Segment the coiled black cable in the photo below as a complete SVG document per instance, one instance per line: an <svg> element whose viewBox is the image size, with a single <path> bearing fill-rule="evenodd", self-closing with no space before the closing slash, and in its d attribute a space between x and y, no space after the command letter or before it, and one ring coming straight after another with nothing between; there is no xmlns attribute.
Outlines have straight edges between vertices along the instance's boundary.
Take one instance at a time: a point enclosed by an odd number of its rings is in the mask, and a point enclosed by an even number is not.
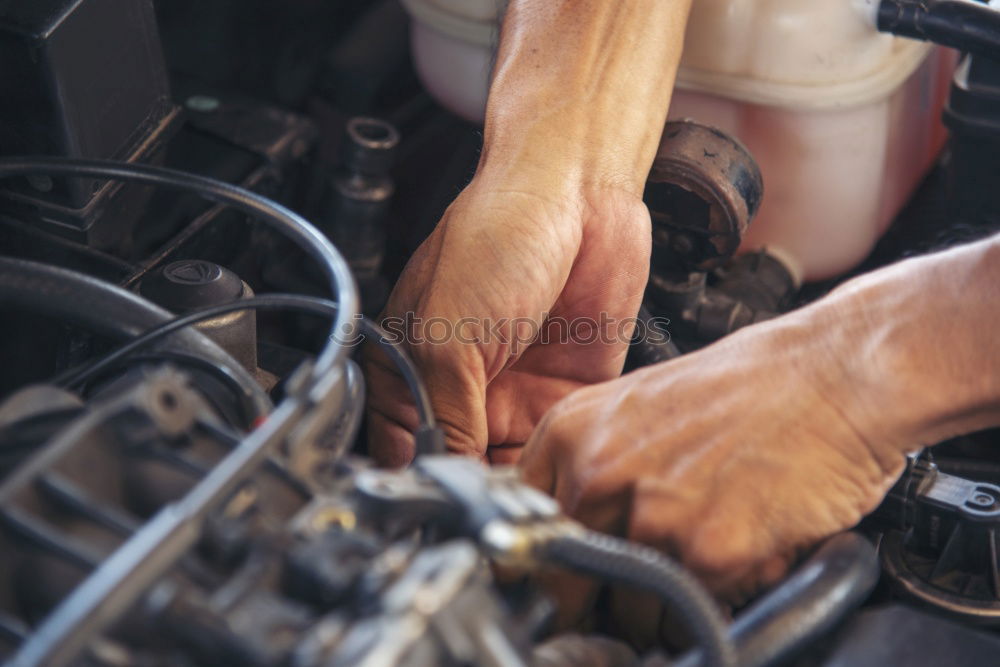
<svg viewBox="0 0 1000 667"><path fill-rule="evenodd" d="M737 664L735 650L727 634L727 625L712 598L692 576L679 565L655 549L591 531L553 538L541 547L540 559L612 582L655 594L670 608L687 627L704 657L704 664L713 667L733 667Z"/></svg>
<svg viewBox="0 0 1000 667"><path fill-rule="evenodd" d="M338 304L328 300L304 295L270 294L243 299L198 310L160 325L149 330L91 364L79 369L73 369L57 378L54 383L63 386L71 386L84 382L121 361L139 349L175 332L204 320L245 309L290 309L330 317L338 314ZM412 393L421 423L417 435L417 448L420 453L440 453L443 449L443 442L438 431L429 394L415 365L399 344L379 325L367 319L358 317L358 325L361 333L371 337L374 343L380 346L398 369Z"/></svg>
<svg viewBox="0 0 1000 667"><path fill-rule="evenodd" d="M298 244L319 263L329 281L334 300L339 306L328 343L317 357L314 370L315 376L321 376L334 369L346 359L347 347L341 342L352 330L352 323L359 310L359 297L353 277L345 260L325 236L306 220L289 209L263 196L221 181L171 169L122 162L42 157L0 157L0 179L38 174L74 177L106 178L189 192L240 211L268 225Z"/></svg>
<svg viewBox="0 0 1000 667"><path fill-rule="evenodd" d="M66 664L76 657L89 640L134 603L140 592L156 580L196 542L204 517L269 456L278 443L289 434L293 424L317 397L289 396L182 499L163 509L111 555L51 613L13 657L12 664ZM236 186L200 176L157 167L116 162L76 160L60 158L14 157L0 159L0 178L37 174L114 179L191 192L216 203L227 205L269 225L298 244L317 261L328 278L337 308L330 337L312 367L307 390L322 388L324 378L345 364L349 353L343 337L351 335L359 307L358 290L346 261L319 231L298 214L266 198Z"/></svg>
<svg viewBox="0 0 1000 667"><path fill-rule="evenodd" d="M77 324L100 335L118 339L129 339L173 318L170 313L140 296L119 287L84 274L48 264L0 256L0 303ZM250 421L269 412L273 407L269 398L250 373L222 349L199 331L189 330L177 334L166 343L165 350L201 358L215 366L217 373L225 373L234 379L233 389L248 411Z"/></svg>

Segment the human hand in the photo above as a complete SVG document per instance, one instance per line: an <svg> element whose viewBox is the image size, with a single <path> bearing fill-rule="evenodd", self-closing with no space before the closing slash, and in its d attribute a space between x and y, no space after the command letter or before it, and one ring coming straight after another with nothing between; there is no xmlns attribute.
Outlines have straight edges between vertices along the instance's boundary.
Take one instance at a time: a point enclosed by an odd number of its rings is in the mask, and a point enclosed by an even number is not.
<svg viewBox="0 0 1000 667"><path fill-rule="evenodd" d="M382 322L389 328L406 336L408 349L427 381L435 412L452 451L488 457L495 462L512 462L547 408L576 388L619 376L646 281L650 243L650 221L640 198L616 187L562 187L556 178L540 194L524 188L511 189L479 176L450 207L441 222L410 261L391 296ZM415 454L411 433L417 422L415 410L395 368L375 351L369 354L369 401L372 454L382 465L402 465Z"/></svg>
<svg viewBox="0 0 1000 667"><path fill-rule="evenodd" d="M845 326L832 308L812 308L739 332L700 352L574 393L550 411L527 444L521 463L528 482L555 496L565 511L592 528L656 546L680 560L723 600L737 605L762 588L778 582L801 549L852 526L877 505L902 469L908 434L903 427L907 406L893 403L896 393L879 394L886 401L874 412L865 402L881 368L866 369L845 360L850 345L857 345L858 317ZM660 617L657 602L616 593L613 604L622 628L641 645L655 635ZM593 598L596 589L574 578L554 580L564 623L571 623Z"/></svg>
<svg viewBox="0 0 1000 667"><path fill-rule="evenodd" d="M662 133L680 57L690 0L613 3L591 0L569 4L535 0L511 0L505 12L485 115L482 151L476 177L414 256L390 299L386 314L397 317L442 318L477 343L409 344L410 351L427 378L434 406L452 449L505 462L517 459L519 448L548 407L572 389L618 376L623 364L630 327L617 325L636 316L648 273L650 222L640 197ZM407 431L417 421L396 374L373 351L370 366L371 448L382 464L401 464L413 457L413 442ZM539 330L554 333L546 315L568 323L581 316L599 322L603 313L615 335L600 343L510 344L510 339ZM505 331L509 342L486 341L483 336L502 318L521 322Z"/></svg>

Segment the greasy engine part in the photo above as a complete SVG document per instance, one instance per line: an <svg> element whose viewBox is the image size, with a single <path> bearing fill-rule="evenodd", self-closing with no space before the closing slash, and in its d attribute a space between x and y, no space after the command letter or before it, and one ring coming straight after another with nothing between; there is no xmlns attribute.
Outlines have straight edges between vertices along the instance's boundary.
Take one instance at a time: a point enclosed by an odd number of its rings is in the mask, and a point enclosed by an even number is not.
<svg viewBox="0 0 1000 667"><path fill-rule="evenodd" d="M1000 60L969 55L962 60L954 76L944 119L951 133L949 142L951 157L948 162L949 207L969 222L995 224L1000 221L1000 195L990 175L1000 170L1000 79Z"/></svg>
<svg viewBox="0 0 1000 667"><path fill-rule="evenodd" d="M823 667L885 667L889 665L903 665L907 667L940 667L944 665L960 665L964 667L994 665L1000 652L1000 638L900 604L892 604L863 610L834 635L835 644L822 659L811 663Z"/></svg>
<svg viewBox="0 0 1000 667"><path fill-rule="evenodd" d="M586 572L624 582L642 580L691 614L681 617L702 640L722 630L703 625L705 610L721 624L713 603L683 573L657 552L591 533L562 516L553 500L522 484L512 469L493 469L456 457L429 457L409 472L374 471L361 462L329 461L316 476L290 474L290 461L279 453L255 469L232 465L249 443L214 412L184 375L166 366L157 371L132 373L108 388L0 484L0 652L12 665L145 664L342 666L491 665L515 667L527 666L532 638L547 615L538 595L507 599L494 584L483 554L509 562L574 564ZM732 665L724 643L703 643L710 665Z"/></svg>
<svg viewBox="0 0 1000 667"><path fill-rule="evenodd" d="M787 663L830 632L850 613L865 601L878 582L880 571L876 550L868 540L857 533L847 532L830 538L779 585L737 615L729 629L729 635L735 647L740 667L758 667ZM679 667L694 667L704 664L702 656L695 652L674 663ZM668 663L660 656L653 656L643 663L645 667L665 667Z"/></svg>
<svg viewBox="0 0 1000 667"><path fill-rule="evenodd" d="M904 595L952 616L978 624L996 626L1000 623L1000 485L973 481L940 472L930 458L913 456L909 458L907 470L890 493L878 516L892 525L884 534L881 546L881 557L885 572Z"/></svg>
<svg viewBox="0 0 1000 667"><path fill-rule="evenodd" d="M199 309L254 296L253 290L233 272L216 264L202 260L179 260L166 265L150 274L140 283L139 292L142 296L176 314L186 314ZM258 373L257 358L257 331L255 310L232 313L202 322L197 327L240 362L250 373Z"/></svg>
<svg viewBox="0 0 1000 667"><path fill-rule="evenodd" d="M765 250L731 259L759 207L763 192L762 174L752 156L737 140L716 129L687 120L667 123L659 150L647 181L644 196L653 224L653 249L646 305L651 313L674 323L689 347L716 340L744 326L773 317L786 305L797 285L787 266Z"/></svg>
<svg viewBox="0 0 1000 667"><path fill-rule="evenodd" d="M281 631L301 622L303 606L270 593L274 571L267 561L280 561L283 527L307 505L309 491L273 459L248 479L236 479L209 514L186 516L185 531L195 531L198 543L169 575L156 577L136 607L129 600L117 606L90 598L95 613L67 625L68 599L104 587L113 592L127 591L134 573L168 567L173 549L168 543L150 551L151 558L120 569L108 566L153 537L150 530L172 512L180 512L241 446L239 434L217 416L184 375L165 367L158 372L133 374L117 382L0 485L2 567L0 573L0 625L9 629L35 627L34 633L6 642L14 664L67 664L92 635L115 623L106 642L143 646L143 650L187 650L211 664L265 664L283 647ZM236 639L231 635L252 619L254 631ZM143 625L165 633L156 639ZM100 642L90 650L100 653Z"/></svg>
<svg viewBox="0 0 1000 667"><path fill-rule="evenodd" d="M29 312L39 313L82 328L97 335L119 340L128 338L170 319L169 313L135 294L76 272L34 262L0 257L0 306L20 313ZM185 363L210 364L213 376L227 379L225 385L236 399L236 407L244 425L265 414L271 408L271 402L249 372L223 350L197 331L182 331L163 343L157 352L173 355L174 360L184 359Z"/></svg>
<svg viewBox="0 0 1000 667"><path fill-rule="evenodd" d="M763 180L758 166L749 151L735 139L720 130L688 120L666 123L658 151L647 180L643 197L650 211L653 224L653 270L674 273L705 271L718 267L734 254L759 207L763 194Z"/></svg>
<svg viewBox="0 0 1000 667"><path fill-rule="evenodd" d="M172 102L151 0L84 0L80 2L40 1L5 3L0 16L0 91L0 146L5 155L34 154L95 159L118 159L150 163L162 160L166 141L176 129L180 111ZM4 211L17 213L31 225L95 248L120 250L128 246L133 226L150 194L145 188L91 179L55 179L43 174L4 183Z"/></svg>
<svg viewBox="0 0 1000 667"><path fill-rule="evenodd" d="M524 484L515 468L487 468L478 462L456 456L427 456L418 458L410 470L399 473L367 472L356 477L357 488L379 512L393 516L395 521L417 525L431 523L450 533L472 538L499 563L523 568L544 565L561 567L653 595L670 608L703 653L706 666L736 665L736 655L717 605L689 573L656 549L591 531L563 516L555 500Z"/></svg>
<svg viewBox="0 0 1000 667"><path fill-rule="evenodd" d="M390 173L400 139L398 131L389 123L375 118L355 117L347 121L341 145L341 165L338 171L329 181L330 194L323 216L323 229L346 257L358 282L368 312L374 314L380 311L388 292L388 286L380 274L386 243L386 219L395 189Z"/></svg>
<svg viewBox="0 0 1000 667"><path fill-rule="evenodd" d="M0 490L2 499L4 570L2 580L5 613L27 627L38 623L117 549L127 542L161 507L182 497L233 447L233 441L217 437L228 428L190 387L188 378L166 369L144 379L141 374L122 382L106 399L97 401L5 481ZM250 539L249 525L207 534L208 562L233 560ZM267 512L288 513L306 500L293 485L269 500ZM250 517L246 501L232 517L242 520ZM256 486L246 493L251 497L259 493Z"/></svg>

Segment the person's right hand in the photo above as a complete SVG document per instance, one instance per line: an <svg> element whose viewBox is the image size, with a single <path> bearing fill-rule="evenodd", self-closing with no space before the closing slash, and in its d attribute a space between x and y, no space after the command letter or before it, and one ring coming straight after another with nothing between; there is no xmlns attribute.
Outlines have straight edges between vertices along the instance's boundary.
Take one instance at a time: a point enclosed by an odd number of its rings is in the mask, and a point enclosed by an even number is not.
<svg viewBox="0 0 1000 667"><path fill-rule="evenodd" d="M527 444L521 462L526 480L557 499L565 512L596 530L612 533L662 549L680 561L722 600L736 605L780 580L801 550L850 527L875 508L903 468L902 435L889 429L890 413L903 413L905 406L887 405L884 424L873 423L856 392L871 377L841 363L834 355L845 352L834 322L812 309L744 329L703 350L574 393L551 409ZM621 628L641 646L656 634L659 618L657 601L616 593L612 603ZM569 577L554 582L563 622L571 623L589 607L597 586Z"/></svg>
<svg viewBox="0 0 1000 667"><path fill-rule="evenodd" d="M402 321L409 322L407 348L427 381L438 422L444 427L450 450L506 462L516 460L521 447L549 407L578 387L619 376L646 281L650 243L649 214L639 197L619 187L566 187L571 179L540 179L538 191L502 186L479 176L454 203L411 260L391 296L382 322L398 333ZM411 433L417 422L415 409L397 371L375 351L369 354L370 439L372 455L383 465L407 464L415 452Z"/></svg>
<svg viewBox="0 0 1000 667"><path fill-rule="evenodd" d="M1000 378L988 365L1000 358L996 328L1000 323L998 309L982 306L995 300L1000 267L1000 240L995 239L934 255L908 260L852 280L810 306L738 332L698 352L575 393L550 410L526 446L521 463L527 481L556 497L565 511L592 527L664 549L696 573L715 594L737 603L779 579L799 552L824 538L851 527L876 506L904 466L904 454L958 435L1000 424ZM658 616L649 603L619 596L616 607L633 639L649 639ZM577 581L557 583L564 622L585 607L594 587Z"/></svg>

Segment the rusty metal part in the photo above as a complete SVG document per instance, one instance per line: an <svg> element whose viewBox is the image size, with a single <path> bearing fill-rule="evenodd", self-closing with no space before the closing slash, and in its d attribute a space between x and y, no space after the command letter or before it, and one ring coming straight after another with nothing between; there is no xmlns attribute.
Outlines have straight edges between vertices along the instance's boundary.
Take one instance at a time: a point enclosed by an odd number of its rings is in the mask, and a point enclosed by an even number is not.
<svg viewBox="0 0 1000 667"><path fill-rule="evenodd" d="M650 211L653 224L653 270L672 272L706 271L719 266L732 256L759 207L763 193L763 182L759 168L749 151L734 138L719 130L688 120L666 123L659 149L646 184L644 199Z"/></svg>

